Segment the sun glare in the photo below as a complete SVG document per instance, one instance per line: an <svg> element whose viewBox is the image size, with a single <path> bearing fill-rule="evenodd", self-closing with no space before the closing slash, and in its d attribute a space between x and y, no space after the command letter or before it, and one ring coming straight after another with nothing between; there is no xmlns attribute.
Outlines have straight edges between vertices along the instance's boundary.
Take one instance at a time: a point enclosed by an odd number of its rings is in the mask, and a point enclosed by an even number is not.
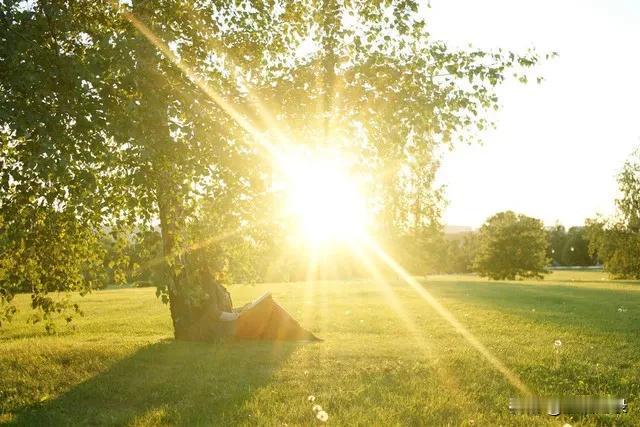
<svg viewBox="0 0 640 427"><path fill-rule="evenodd" d="M356 241L363 234L368 222L364 200L356 178L348 172L344 160L337 156L303 154L297 153L283 156L280 163L286 175L286 190L287 208L305 238L315 244L339 241Z"/></svg>

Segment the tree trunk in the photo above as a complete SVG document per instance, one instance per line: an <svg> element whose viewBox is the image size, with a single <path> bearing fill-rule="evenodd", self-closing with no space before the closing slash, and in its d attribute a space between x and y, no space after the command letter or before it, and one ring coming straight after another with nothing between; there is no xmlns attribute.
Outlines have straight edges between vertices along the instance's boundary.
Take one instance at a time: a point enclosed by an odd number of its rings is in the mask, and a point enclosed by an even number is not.
<svg viewBox="0 0 640 427"><path fill-rule="evenodd" d="M200 286L199 282L193 280L193 267L181 253L185 223L183 204L183 198L180 187L181 177L177 162L180 149L171 137L168 123L170 87L159 67L160 58L156 47L141 34L138 34L136 49L137 60L136 75L136 85L141 97L138 135L146 153L151 160L150 173L159 213L164 257L169 266L172 280L167 289L175 339L184 340L201 340L205 338L201 332L202 313L204 309L204 302L192 296L198 294L196 287ZM133 0L133 16L154 32L153 13L153 3L146 0Z"/></svg>

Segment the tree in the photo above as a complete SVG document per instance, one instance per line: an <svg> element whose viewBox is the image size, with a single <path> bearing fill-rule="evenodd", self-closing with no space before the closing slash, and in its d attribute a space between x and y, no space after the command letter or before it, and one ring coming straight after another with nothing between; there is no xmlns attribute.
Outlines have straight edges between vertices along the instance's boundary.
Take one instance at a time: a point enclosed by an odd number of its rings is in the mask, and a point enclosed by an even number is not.
<svg viewBox="0 0 640 427"><path fill-rule="evenodd" d="M567 233L561 254L562 260L562 265L571 266L590 266L595 264L595 258L589 253L589 242L584 227L571 227Z"/></svg>
<svg viewBox="0 0 640 427"><path fill-rule="evenodd" d="M224 227L240 226L245 234L255 231L257 211L268 217L269 207L262 211L280 146L290 143L342 148L355 156L354 168L382 178L371 186L372 200L380 209L386 227L405 229L431 221L435 210L433 180L437 165L436 148L466 137L465 130L489 126L483 112L498 106L495 88L513 71L519 73L539 60L534 51L520 55L505 51L451 50L443 43L431 39L417 13L419 2L408 0L387 1L214 2L175 0L119 2L49 1L22 2L11 0L0 3L0 155L0 194L2 247L0 297L9 315L16 284L26 284L34 294L33 307L49 314L54 300L51 291L91 291L99 281L90 274L99 263L99 230L123 233L161 226L163 255L172 279L159 293L169 303L176 339L200 339L195 314L204 297L197 281L191 281L189 251L193 246L210 248L213 262L222 269L228 254L193 230L208 230L206 205L213 206L217 214L234 219L220 222L214 231L221 236L239 232ZM40 250L54 241L62 250L55 262ZM259 239L249 236L243 241L255 244Z"/></svg>
<svg viewBox="0 0 640 427"><path fill-rule="evenodd" d="M640 279L640 149L636 149L625 163L617 178L619 188L621 195L616 201L617 212L614 217L607 219L599 217L587 220L586 225L586 232L589 242L589 249L592 256L596 256L603 263L605 271L617 278Z"/></svg>
<svg viewBox="0 0 640 427"><path fill-rule="evenodd" d="M514 280L518 278L541 278L549 261L546 256L547 246L547 236L542 221L510 211L504 211L496 214L487 220L479 230L479 246L474 265L475 271L482 275L497 280Z"/></svg>
<svg viewBox="0 0 640 427"><path fill-rule="evenodd" d="M587 233L584 227L572 227L567 231L563 225L557 225L548 231L548 240L549 244L548 248L547 255L555 265L568 266L590 266L596 263L596 258L589 253L589 242Z"/></svg>
<svg viewBox="0 0 640 427"><path fill-rule="evenodd" d="M478 239L478 233L474 232L461 233L447 241L446 251L446 255L442 265L443 271L447 273L469 273L473 270L473 266L477 253L479 244Z"/></svg>
<svg viewBox="0 0 640 427"><path fill-rule="evenodd" d="M563 249L565 245L566 239L566 230L564 226L560 224L556 224L555 226L548 231L548 246L547 257L551 259L554 265L563 265L562 255Z"/></svg>
<svg viewBox="0 0 640 427"><path fill-rule="evenodd" d="M589 239L589 248L592 254L596 254L603 264L605 270L615 278L626 279L640 279L640 234L632 231L623 222L610 222L600 218L587 221L586 228Z"/></svg>

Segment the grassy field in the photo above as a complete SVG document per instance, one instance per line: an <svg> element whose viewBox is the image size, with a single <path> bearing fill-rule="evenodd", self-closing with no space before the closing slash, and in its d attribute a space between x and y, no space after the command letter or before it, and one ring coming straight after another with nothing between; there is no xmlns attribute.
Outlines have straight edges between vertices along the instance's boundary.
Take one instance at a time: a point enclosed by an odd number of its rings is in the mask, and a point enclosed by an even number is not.
<svg viewBox="0 0 640 427"><path fill-rule="evenodd" d="M472 276L430 276L421 282L449 311L536 394L613 395L629 398L629 414L576 417L525 416L509 414L507 401L518 392L448 323L411 289L399 282L390 284L397 303L374 281L244 285L229 287L237 305L248 301L267 290L306 326L325 339L323 343L305 344L229 341L216 344L173 342L168 308L155 298L153 289L124 289L97 292L81 300L86 316L76 321L76 330L64 330L54 337L45 335L41 326L28 326L25 311L0 334L0 423L54 425L102 424L121 425L318 425L307 397L313 395L329 416L328 424L343 425L579 425L640 425L640 365L640 283L610 281L600 272L557 271L538 282L487 282ZM29 296L20 296L21 305L27 306ZM554 346L556 340L563 342L558 352Z"/></svg>

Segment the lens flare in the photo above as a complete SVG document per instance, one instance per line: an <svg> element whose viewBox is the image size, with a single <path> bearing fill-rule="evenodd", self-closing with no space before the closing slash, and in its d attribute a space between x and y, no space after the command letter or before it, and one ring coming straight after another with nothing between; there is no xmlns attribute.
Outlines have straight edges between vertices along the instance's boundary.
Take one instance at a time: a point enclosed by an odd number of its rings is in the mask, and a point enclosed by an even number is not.
<svg viewBox="0 0 640 427"><path fill-rule="evenodd" d="M307 153L298 151L279 156L280 167L285 173L286 210L293 218L301 234L314 244L325 244L331 242L351 242L359 240L365 232L368 221L365 202L356 178L350 174L342 156L333 156L326 154Z"/></svg>

